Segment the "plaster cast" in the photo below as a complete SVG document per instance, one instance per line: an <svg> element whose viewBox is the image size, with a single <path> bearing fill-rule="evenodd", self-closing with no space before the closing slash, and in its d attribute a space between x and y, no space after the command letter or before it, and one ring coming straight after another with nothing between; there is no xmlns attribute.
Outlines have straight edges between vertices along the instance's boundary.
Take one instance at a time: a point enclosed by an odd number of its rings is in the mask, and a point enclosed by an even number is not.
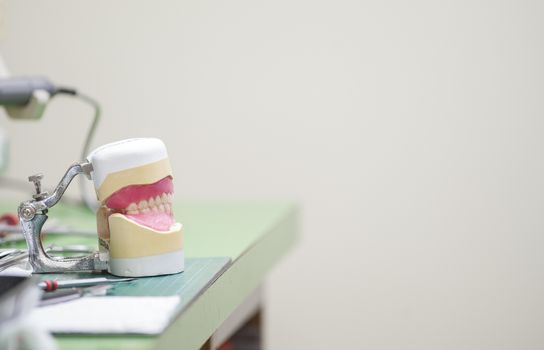
<svg viewBox="0 0 544 350"><path fill-rule="evenodd" d="M88 158L93 167L92 177L101 206L97 212L97 227L100 244L100 254L109 260L109 272L119 276L130 276L134 277L167 274L179 272L184 270L182 224L175 222L172 209L173 189L173 177L165 145L159 139L131 139L102 146L90 154Z"/></svg>

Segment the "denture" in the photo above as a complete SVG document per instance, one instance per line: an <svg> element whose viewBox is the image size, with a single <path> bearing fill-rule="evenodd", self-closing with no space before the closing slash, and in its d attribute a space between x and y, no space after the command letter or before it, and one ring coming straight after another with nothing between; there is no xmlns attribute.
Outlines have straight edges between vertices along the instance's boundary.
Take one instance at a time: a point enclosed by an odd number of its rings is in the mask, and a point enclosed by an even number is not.
<svg viewBox="0 0 544 350"><path fill-rule="evenodd" d="M97 226L101 259L108 260L109 272L115 275L135 277L177 273L184 270L184 261L182 225L175 220L172 208L173 194L173 177L165 145L161 140L152 138L140 138L121 141L105 145L92 152L88 158L93 166L92 176L98 200L102 203L97 212Z"/></svg>

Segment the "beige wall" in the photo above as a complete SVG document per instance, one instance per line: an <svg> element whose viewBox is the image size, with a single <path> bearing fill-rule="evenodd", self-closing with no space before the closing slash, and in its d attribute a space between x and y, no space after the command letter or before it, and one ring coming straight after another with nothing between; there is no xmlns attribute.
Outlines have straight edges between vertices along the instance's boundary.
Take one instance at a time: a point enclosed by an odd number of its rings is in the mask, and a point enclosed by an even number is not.
<svg viewBox="0 0 544 350"><path fill-rule="evenodd" d="M536 1L281 1L106 1L92 2L56 1L39 2L4 0L0 51L14 74L42 73L59 82L76 86L101 100L105 114L94 145L126 137L151 135L163 138L172 154L178 198L295 198L303 206L302 237L297 248L272 272L268 287L269 311L267 343L271 349L542 349L544 345L544 136L544 4ZM77 157L91 111L75 102L59 97L39 124L17 124L1 116L1 125L13 136L11 175L22 177L43 169L51 185Z"/></svg>

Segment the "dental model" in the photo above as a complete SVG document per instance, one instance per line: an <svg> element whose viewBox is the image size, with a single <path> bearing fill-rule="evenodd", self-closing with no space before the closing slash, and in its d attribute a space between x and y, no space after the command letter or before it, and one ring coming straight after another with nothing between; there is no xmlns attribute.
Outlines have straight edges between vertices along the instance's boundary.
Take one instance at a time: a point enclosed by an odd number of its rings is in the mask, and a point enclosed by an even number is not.
<svg viewBox="0 0 544 350"><path fill-rule="evenodd" d="M100 260L108 260L108 271L114 275L136 277L178 273L184 270L184 259L182 225L175 222L172 209L173 187L171 168L165 145L161 140L152 138L138 138L125 140L105 145L93 151L87 159L93 166L92 176L97 196L102 206L97 210L97 228L100 246L99 250Z"/></svg>

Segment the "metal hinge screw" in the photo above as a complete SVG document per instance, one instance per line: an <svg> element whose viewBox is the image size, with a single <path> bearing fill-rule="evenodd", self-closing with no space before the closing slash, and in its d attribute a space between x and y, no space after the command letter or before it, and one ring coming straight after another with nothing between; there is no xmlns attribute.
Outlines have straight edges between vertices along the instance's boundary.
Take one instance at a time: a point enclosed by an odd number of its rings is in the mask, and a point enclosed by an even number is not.
<svg viewBox="0 0 544 350"><path fill-rule="evenodd" d="M26 206L21 208L20 213L21 217L26 220L30 220L35 217L36 212L34 208L30 206Z"/></svg>
<svg viewBox="0 0 544 350"><path fill-rule="evenodd" d="M41 180L43 179L43 175L42 173L38 173L30 176L28 178L29 181L34 183L36 193L37 194L33 195L33 199L40 200L44 198L49 194L46 192L41 192Z"/></svg>

